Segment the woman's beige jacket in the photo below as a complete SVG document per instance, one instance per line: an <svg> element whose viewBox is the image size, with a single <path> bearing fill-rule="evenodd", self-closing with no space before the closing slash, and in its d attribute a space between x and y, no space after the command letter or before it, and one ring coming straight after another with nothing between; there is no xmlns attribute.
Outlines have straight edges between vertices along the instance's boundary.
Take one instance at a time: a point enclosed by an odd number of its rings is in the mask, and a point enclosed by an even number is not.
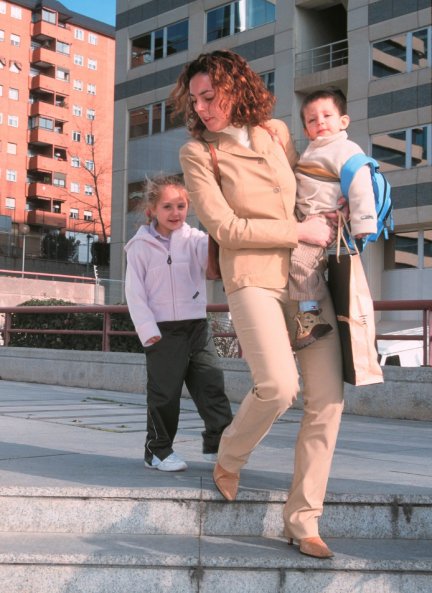
<svg viewBox="0 0 432 593"><path fill-rule="evenodd" d="M185 144L180 151L180 160L189 194L196 213L201 222L220 245L221 268L225 290L227 294L246 286L256 286L266 288L281 288L287 285L291 249L297 246L297 222L294 214L296 187L296 181L292 170L298 158L287 127L281 120L270 120L266 125L272 132L276 132L280 142L261 126L248 128L252 148L241 146L230 134L204 132L204 139L215 147L222 183L222 193L216 179L208 146L204 142L194 139Z"/></svg>

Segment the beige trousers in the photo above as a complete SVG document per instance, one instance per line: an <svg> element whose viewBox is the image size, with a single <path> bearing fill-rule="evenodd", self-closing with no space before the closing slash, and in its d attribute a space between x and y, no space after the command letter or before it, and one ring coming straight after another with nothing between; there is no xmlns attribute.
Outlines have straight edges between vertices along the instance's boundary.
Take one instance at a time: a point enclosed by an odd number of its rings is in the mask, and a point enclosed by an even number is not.
<svg viewBox="0 0 432 593"><path fill-rule="evenodd" d="M254 386L244 399L231 425L225 429L220 443L218 459L223 468L232 472L239 472L253 450L269 431L274 421L291 406L299 391L299 377L289 338L289 331L293 336L295 329L293 318L297 310L297 303L289 300L287 289L266 289L254 287L245 287L229 295L228 301L234 325L242 347L244 356L250 368ZM339 339L336 329L298 353L303 383L304 413L295 449L295 464L292 482L283 515L286 536L300 538L318 536L318 519L322 513L325 494L343 407L343 387ZM336 321L328 293L322 303L324 317L336 328Z"/></svg>

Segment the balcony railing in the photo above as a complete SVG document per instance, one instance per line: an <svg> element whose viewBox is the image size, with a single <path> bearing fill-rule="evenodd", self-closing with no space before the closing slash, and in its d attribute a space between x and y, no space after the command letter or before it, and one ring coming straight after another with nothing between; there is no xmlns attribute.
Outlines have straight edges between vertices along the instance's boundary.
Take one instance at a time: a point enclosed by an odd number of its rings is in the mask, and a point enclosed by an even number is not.
<svg viewBox="0 0 432 593"><path fill-rule="evenodd" d="M302 53L296 54L295 61L295 72L296 76L302 76L334 68L348 64L348 40L344 39L333 43L313 48Z"/></svg>
<svg viewBox="0 0 432 593"><path fill-rule="evenodd" d="M59 229L60 228L66 228L67 224L67 215L64 213L57 213L43 210L39 210L35 209L37 210L32 210L27 213L27 224L51 227Z"/></svg>

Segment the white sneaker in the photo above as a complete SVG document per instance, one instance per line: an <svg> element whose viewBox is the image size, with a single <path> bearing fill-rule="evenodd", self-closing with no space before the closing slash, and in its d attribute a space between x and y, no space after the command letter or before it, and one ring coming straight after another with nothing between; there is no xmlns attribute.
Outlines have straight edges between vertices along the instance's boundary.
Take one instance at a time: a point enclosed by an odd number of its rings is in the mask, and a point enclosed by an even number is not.
<svg viewBox="0 0 432 593"><path fill-rule="evenodd" d="M170 472L179 471L183 471L187 469L187 465L185 461L180 458L180 457L174 452L162 461L155 455L153 455L151 463L145 462L145 468L156 469L162 471Z"/></svg>
<svg viewBox="0 0 432 593"><path fill-rule="evenodd" d="M211 462L216 462L217 460L217 453L203 453L203 456L206 461Z"/></svg>

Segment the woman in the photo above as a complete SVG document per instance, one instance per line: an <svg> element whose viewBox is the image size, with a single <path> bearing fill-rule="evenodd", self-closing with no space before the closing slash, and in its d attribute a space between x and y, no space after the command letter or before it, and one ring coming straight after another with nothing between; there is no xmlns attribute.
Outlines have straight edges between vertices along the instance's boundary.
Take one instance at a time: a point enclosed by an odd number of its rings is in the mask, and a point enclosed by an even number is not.
<svg viewBox="0 0 432 593"><path fill-rule="evenodd" d="M327 247L334 239L335 229L319 216L298 223L294 215L296 184L293 172L297 157L288 129L283 122L271 119L274 98L243 58L231 51L223 50L201 55L183 69L172 94L175 112L184 112L189 130L194 138L181 148L180 159L188 191L198 217L220 246L220 262L224 285L233 322L252 375L254 386L244 399L231 425L224 430L213 475L216 486L228 501L236 498L241 470L253 449L269 431L274 421L283 414L295 399L299 390L298 373L289 338L297 304L289 300L287 285L291 251L299 241ZM319 536L318 527L343 406L343 386L338 336L334 330L298 354L304 387L304 415L296 445L294 475L284 513L284 531L289 543L299 542L301 552L318 558L327 558L334 555ZM328 295L323 303L323 313L335 329L337 323ZM218 183L217 167L220 173L221 187ZM214 147L214 161L209 147Z"/></svg>

